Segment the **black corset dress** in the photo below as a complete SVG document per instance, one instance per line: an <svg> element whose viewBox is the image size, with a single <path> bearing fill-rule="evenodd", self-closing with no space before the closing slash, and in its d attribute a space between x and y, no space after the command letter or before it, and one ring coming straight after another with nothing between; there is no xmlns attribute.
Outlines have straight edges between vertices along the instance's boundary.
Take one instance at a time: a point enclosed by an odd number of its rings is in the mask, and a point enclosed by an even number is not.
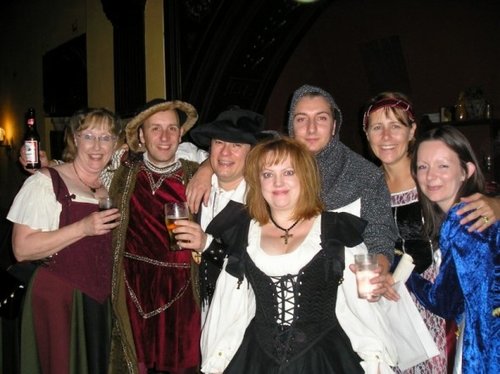
<svg viewBox="0 0 500 374"><path fill-rule="evenodd" d="M348 337L340 326L335 314L338 287L342 280L344 265L344 246L341 240L329 240L322 235L322 249L304 266L295 274L288 274L280 276L268 276L258 268L246 252L241 256L244 272L255 293L256 305L256 314L246 331L241 345L224 373L244 373L248 374L277 373L362 373L360 358L353 350Z"/></svg>

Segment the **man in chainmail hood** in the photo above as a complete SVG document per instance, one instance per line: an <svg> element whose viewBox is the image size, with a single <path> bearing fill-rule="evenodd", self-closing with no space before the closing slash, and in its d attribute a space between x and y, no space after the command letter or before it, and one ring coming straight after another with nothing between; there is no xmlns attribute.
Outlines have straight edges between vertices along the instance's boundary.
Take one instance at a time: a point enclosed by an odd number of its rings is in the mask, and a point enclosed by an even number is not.
<svg viewBox="0 0 500 374"><path fill-rule="evenodd" d="M366 220L368 224L364 233L364 240L370 252L386 255L378 258L386 273L392 261L395 241L397 236L391 212L390 197L382 172L373 164L350 149L339 140L339 133L342 122L342 112L330 94L321 88L308 85L304 85L294 92L290 105L288 127L289 135L305 145L316 157L322 178L322 198L328 210L336 210L341 208Z"/></svg>

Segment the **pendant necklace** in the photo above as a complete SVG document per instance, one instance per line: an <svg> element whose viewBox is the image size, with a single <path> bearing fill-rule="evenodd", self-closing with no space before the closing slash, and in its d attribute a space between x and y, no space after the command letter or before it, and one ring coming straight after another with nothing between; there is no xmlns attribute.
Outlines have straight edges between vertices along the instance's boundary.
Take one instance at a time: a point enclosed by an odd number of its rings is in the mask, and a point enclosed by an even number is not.
<svg viewBox="0 0 500 374"><path fill-rule="evenodd" d="M165 167L159 167L153 164L148 158L147 153L143 153L143 158L144 166L142 167L148 179L149 184L151 189L152 195L155 195L156 191L160 188L167 177L174 177L177 175L172 174L182 166L179 160L172 164ZM160 175L159 179L155 182L152 172Z"/></svg>
<svg viewBox="0 0 500 374"><path fill-rule="evenodd" d="M86 187L90 189L90 191L94 194L96 193L97 189L99 189L103 186L102 183L97 187L93 187L84 182L80 176L79 175L75 166L74 161L72 164L76 175L82 184L86 186Z"/></svg>
<svg viewBox="0 0 500 374"><path fill-rule="evenodd" d="M292 235L294 234L289 234L289 231L293 229L298 223L301 220L299 219L293 223L290 227L286 228L286 229L277 224L271 215L270 214L270 219L273 224L279 229L285 232L285 234L280 236L280 238L284 239L284 244L287 245L288 243L288 239L294 236Z"/></svg>

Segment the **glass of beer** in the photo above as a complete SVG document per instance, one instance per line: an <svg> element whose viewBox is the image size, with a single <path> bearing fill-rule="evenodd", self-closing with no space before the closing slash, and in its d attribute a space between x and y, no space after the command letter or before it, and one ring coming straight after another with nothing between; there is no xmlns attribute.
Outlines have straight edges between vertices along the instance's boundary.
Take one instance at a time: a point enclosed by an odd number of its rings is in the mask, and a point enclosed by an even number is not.
<svg viewBox="0 0 500 374"><path fill-rule="evenodd" d="M175 238L173 231L176 227L175 220L189 220L189 211L188 207L187 202L169 202L164 205L165 213L165 222L169 237L170 246L170 250L183 250L178 244Z"/></svg>

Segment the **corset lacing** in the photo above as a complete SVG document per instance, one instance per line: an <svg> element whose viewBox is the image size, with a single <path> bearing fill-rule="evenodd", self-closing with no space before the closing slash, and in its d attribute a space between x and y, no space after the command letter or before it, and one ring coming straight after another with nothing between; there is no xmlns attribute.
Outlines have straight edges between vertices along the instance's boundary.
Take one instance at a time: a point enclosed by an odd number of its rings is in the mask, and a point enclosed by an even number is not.
<svg viewBox="0 0 500 374"><path fill-rule="evenodd" d="M297 282L298 275L288 275L282 276L271 276L270 278L275 288L277 307L277 312L275 319L277 326L277 331L274 337L276 353L282 363L286 363L292 351L292 344L296 341L304 341L304 335L300 330L294 327L294 323L297 318L296 310L301 307L297 302L300 295Z"/></svg>

